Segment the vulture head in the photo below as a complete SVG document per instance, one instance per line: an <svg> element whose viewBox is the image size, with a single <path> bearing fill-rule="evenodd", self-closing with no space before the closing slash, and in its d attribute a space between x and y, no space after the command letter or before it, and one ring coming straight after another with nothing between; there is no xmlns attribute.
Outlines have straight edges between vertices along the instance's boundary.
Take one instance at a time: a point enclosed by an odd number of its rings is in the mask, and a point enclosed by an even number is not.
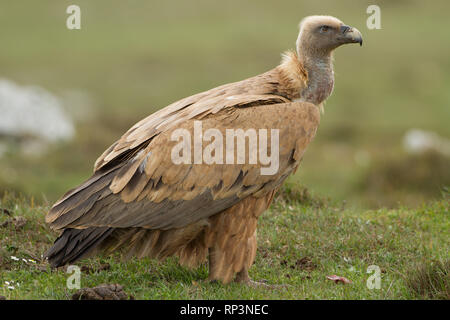
<svg viewBox="0 0 450 320"><path fill-rule="evenodd" d="M344 44L353 43L358 43L362 46L362 35L357 29L344 24L343 22L336 18L331 16L310 16L303 19L300 23L300 30L297 42L297 51L300 52L307 50L308 51L314 51L316 54L322 52L328 55L331 51Z"/></svg>

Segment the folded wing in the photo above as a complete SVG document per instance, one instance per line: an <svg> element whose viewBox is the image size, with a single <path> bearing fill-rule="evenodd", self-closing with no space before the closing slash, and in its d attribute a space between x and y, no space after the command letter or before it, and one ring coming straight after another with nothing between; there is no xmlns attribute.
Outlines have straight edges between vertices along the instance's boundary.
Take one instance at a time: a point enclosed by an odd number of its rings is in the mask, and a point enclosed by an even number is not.
<svg viewBox="0 0 450 320"><path fill-rule="evenodd" d="M316 106L303 102L291 102L282 96L269 94L241 94L235 90L222 91L220 86L215 94L202 94L185 99L154 114L135 125L97 160L94 175L79 187L70 191L57 202L45 219L55 230L67 228L83 229L91 227L111 227L115 228L138 227L153 229L163 229L180 228L224 210L251 194L259 196L280 185L291 172L296 169L306 147L315 134L319 121L319 113ZM270 136L271 129L279 129L279 160L277 173L271 175L261 175L261 162L236 164L222 164L218 163L208 164L174 164L171 157L172 150L178 142L171 139L173 131L181 128L193 133L194 121L201 121L203 131L214 128L220 131L225 142L227 129L258 130L267 128L268 155L272 148ZM227 151L224 145L223 159Z"/></svg>

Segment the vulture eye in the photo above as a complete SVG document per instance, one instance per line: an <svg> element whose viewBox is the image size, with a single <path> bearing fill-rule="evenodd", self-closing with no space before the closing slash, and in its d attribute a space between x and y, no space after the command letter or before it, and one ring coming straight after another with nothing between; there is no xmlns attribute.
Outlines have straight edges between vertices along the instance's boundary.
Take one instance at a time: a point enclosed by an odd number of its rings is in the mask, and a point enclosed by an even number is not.
<svg viewBox="0 0 450 320"><path fill-rule="evenodd" d="M322 33L326 33L330 28L329 26L324 25L320 27L320 32Z"/></svg>

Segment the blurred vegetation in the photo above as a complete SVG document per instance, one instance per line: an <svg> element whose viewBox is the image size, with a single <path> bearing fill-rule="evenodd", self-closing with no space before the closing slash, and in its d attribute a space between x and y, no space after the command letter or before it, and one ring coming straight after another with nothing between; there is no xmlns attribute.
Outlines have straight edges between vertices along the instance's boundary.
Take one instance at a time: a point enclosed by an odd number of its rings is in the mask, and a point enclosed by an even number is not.
<svg viewBox="0 0 450 320"><path fill-rule="evenodd" d="M394 205L391 197L383 197L387 192L378 192L373 202L373 187L360 187L387 174L394 176L408 176L410 161L402 148L402 136L410 127L438 132L443 137L450 137L450 59L450 42L446 40L450 3L442 0L431 3L420 1L304 1L234 0L218 2L204 0L182 1L76 1L82 12L82 29L71 31L65 27L66 9L73 1L4 1L0 3L0 76L24 85L39 85L63 98L74 92L81 92L89 97L89 104L83 99L70 100L65 106L77 121L77 136L73 142L53 147L38 157L11 151L0 158L0 192L8 190L51 202L90 175L94 161L113 141L138 120L178 99L225 83L240 80L263 72L279 64L281 52L294 47L300 19L313 13L334 15L350 25L357 27L364 34L364 47L348 46L338 49L335 55L335 88L325 107L325 111L317 137L310 147L298 172L290 181L294 183L300 182L315 192L356 205ZM444 186L448 179L441 179L436 170L448 177L448 159L438 168L433 161L423 164L423 178L405 183L427 186L427 176L433 177L433 184ZM368 30L366 24L368 4L378 4L381 8L382 30ZM441 195L438 187L432 192L423 192L424 188L410 188L405 191L411 196L402 198L405 204L416 204L417 194L425 200ZM393 162L388 169L380 169L379 164L386 159ZM390 186L402 189L400 179ZM385 188L384 181L378 188Z"/></svg>
<svg viewBox="0 0 450 320"><path fill-rule="evenodd" d="M449 158L434 151L430 151L424 153L404 156L400 156L382 159L372 167L356 192L362 192L367 198L371 200L374 206L387 205L394 206L399 203L419 204L441 192L448 194L448 189L444 186L450 186L450 181Z"/></svg>
<svg viewBox="0 0 450 320"><path fill-rule="evenodd" d="M446 260L445 262L439 261L420 265L416 270L412 271L412 274L406 284L415 292L417 296L423 299L429 298L450 300L450 281L448 280L450 276L450 260Z"/></svg>
<svg viewBox="0 0 450 320"><path fill-rule="evenodd" d="M297 183L291 182L285 182L278 191L275 196L274 201L281 203L285 205L296 205L309 206L317 208L324 208L328 206L330 199L326 199L315 194L312 194L308 188L301 185Z"/></svg>

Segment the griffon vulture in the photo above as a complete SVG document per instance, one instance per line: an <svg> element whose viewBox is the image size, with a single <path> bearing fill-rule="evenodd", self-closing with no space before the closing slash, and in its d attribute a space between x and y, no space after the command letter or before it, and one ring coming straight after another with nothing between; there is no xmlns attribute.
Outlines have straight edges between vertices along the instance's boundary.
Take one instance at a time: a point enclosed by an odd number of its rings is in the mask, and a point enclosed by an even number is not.
<svg viewBox="0 0 450 320"><path fill-rule="evenodd" d="M171 104L137 123L97 159L92 177L63 196L51 209L45 219L51 228L62 232L45 256L54 267L72 263L89 254L122 249L130 255L163 259L169 256L178 256L180 264L193 267L209 259L209 279L228 283L233 280L247 284L256 285L248 276L248 270L254 261L257 243L256 239L257 219L270 205L275 193L287 177L296 170L307 146L316 134L323 102L332 92L334 80L332 59L334 49L348 43L362 43L362 37L359 31L330 16L310 16L302 20L295 50L284 54L281 64L272 70L242 81L228 84L188 97ZM200 120L203 131L213 129L216 138L226 135L228 130L278 130L278 141L258 137L260 144L265 141L267 154L278 152L278 161L275 172L263 174L261 169L267 166L260 161L249 161L252 145L248 147L248 158L238 160L233 152L227 161L199 161L196 152L189 153L185 149L187 162L173 163L173 151L181 142L172 138L177 128L192 133ZM221 146L210 153L213 157L230 150L227 146ZM188 140L183 147L193 145Z"/></svg>

